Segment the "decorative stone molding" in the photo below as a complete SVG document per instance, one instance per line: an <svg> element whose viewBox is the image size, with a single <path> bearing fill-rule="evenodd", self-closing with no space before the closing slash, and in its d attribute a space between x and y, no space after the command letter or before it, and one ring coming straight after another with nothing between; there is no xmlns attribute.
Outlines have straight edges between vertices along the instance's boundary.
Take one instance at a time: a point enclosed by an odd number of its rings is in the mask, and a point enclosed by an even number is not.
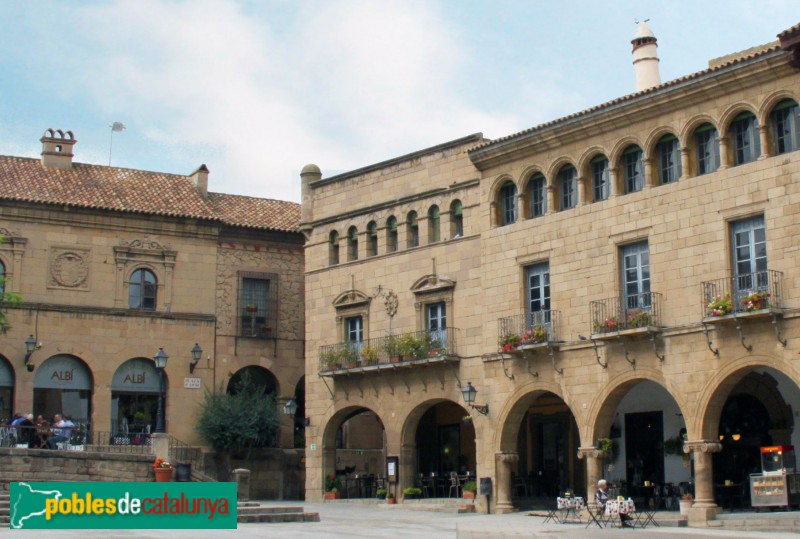
<svg viewBox="0 0 800 539"><path fill-rule="evenodd" d="M145 235L144 237L131 240L120 240L119 245L114 247L115 263L117 268L115 283L115 306L119 308L126 307L128 303L127 293L130 275L136 268L143 267L153 270L158 277L157 310L170 311L173 283L173 274L177 252Z"/></svg>
<svg viewBox="0 0 800 539"><path fill-rule="evenodd" d="M577 459L592 458L597 459L604 458L604 453L596 447L590 446L588 447L579 447L577 453Z"/></svg>
<svg viewBox="0 0 800 539"><path fill-rule="evenodd" d="M135 249L156 250L161 251L165 250L169 250L169 247L165 245L163 246L159 243L145 236L144 238L131 240L130 241L122 240L120 242L120 246L127 247Z"/></svg>
<svg viewBox="0 0 800 539"><path fill-rule="evenodd" d="M89 284L91 253L90 249L80 249L68 247L50 247L49 254L48 288L63 288L83 290L89 290Z"/></svg>
<svg viewBox="0 0 800 539"><path fill-rule="evenodd" d="M722 448L722 444L716 441L710 440L696 440L692 441L685 441L683 451L688 454L692 452L703 453L714 453L721 452Z"/></svg>

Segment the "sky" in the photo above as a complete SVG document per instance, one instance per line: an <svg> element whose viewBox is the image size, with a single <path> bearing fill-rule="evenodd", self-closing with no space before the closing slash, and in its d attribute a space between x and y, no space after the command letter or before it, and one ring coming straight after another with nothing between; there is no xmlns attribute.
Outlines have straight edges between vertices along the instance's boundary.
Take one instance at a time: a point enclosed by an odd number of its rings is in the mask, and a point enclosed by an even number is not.
<svg viewBox="0 0 800 539"><path fill-rule="evenodd" d="M496 139L635 92L630 42L637 28L635 21L645 19L657 38L662 82L706 69L708 60L775 40L778 33L800 22L800 3L796 0L658 1L394 0L118 0L52 1L2 0L0 11L4 24L0 39L0 154L39 158L43 131L48 128L71 130L75 135L74 161L187 175L204 163L210 168L209 191L294 201L300 201L300 170L308 163L316 163L328 177L479 132ZM112 134L111 123L123 122L128 129Z"/></svg>

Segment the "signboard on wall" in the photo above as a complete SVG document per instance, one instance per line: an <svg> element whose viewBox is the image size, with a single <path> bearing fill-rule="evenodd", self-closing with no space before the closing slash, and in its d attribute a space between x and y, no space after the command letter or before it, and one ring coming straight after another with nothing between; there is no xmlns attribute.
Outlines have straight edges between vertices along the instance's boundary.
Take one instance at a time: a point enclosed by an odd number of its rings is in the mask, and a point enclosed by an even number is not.
<svg viewBox="0 0 800 539"><path fill-rule="evenodd" d="M395 483L398 481L399 465L399 457L395 456L389 456L386 460L386 472L387 478L390 483Z"/></svg>
<svg viewBox="0 0 800 539"><path fill-rule="evenodd" d="M201 379L192 377L184 377L184 388L195 389L201 389Z"/></svg>

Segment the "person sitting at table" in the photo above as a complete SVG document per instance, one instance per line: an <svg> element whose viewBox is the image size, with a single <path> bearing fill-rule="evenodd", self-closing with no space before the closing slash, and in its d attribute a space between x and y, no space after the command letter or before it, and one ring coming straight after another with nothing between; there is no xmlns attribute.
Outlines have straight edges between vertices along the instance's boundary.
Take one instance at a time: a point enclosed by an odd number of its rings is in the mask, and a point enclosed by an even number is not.
<svg viewBox="0 0 800 539"><path fill-rule="evenodd" d="M595 494L595 501L602 512L605 513L606 505L609 499L608 490L608 485L606 479L600 479L598 483L598 488ZM621 525L624 527L630 527L630 516L626 514L621 513L619 514Z"/></svg>

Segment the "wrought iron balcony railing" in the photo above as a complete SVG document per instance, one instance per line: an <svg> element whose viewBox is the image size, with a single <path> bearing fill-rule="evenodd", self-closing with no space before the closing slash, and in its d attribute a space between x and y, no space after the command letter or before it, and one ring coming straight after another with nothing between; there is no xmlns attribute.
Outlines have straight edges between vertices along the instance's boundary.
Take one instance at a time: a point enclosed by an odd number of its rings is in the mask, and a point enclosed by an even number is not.
<svg viewBox="0 0 800 539"><path fill-rule="evenodd" d="M591 302L590 307L592 318L592 334L614 333L632 329L660 326L661 294L650 292L606 299Z"/></svg>
<svg viewBox="0 0 800 539"><path fill-rule="evenodd" d="M703 318L721 317L733 314L760 311L766 309L781 309L781 299L782 272L771 270L759 272L702 282L702 310Z"/></svg>
<svg viewBox="0 0 800 539"><path fill-rule="evenodd" d="M534 345L558 341L559 311L553 310L544 310L498 319L498 343L499 351L508 353Z"/></svg>
<svg viewBox="0 0 800 539"><path fill-rule="evenodd" d="M340 370L363 369L396 363L417 361L424 362L434 359L448 358L456 356L457 328L447 328L439 330L413 332L370 339L359 342L348 342L322 346L319 351L320 372L330 372Z"/></svg>

